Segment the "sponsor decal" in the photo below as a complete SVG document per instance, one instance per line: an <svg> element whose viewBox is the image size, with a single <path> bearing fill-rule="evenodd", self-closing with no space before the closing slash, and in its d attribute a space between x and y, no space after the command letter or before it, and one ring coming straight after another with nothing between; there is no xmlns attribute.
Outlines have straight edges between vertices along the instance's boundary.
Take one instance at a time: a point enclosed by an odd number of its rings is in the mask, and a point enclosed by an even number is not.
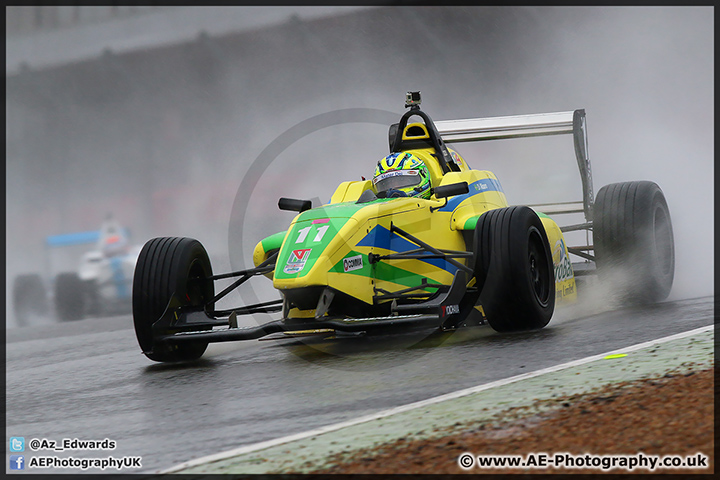
<svg viewBox="0 0 720 480"><path fill-rule="evenodd" d="M287 263L283 270L284 273L289 274L293 274L302 271L311 253L311 249L299 249L297 250L293 250L290 255Z"/></svg>
<svg viewBox="0 0 720 480"><path fill-rule="evenodd" d="M450 212L455 210L460 203L475 195L494 191L503 193L500 183L496 179L484 178L469 184L469 193L467 194L455 196L448 200L447 204L438 210L442 212Z"/></svg>
<svg viewBox="0 0 720 480"><path fill-rule="evenodd" d="M559 239L556 243L553 250L553 259L555 274L555 278L556 282L559 282L571 279L574 276L572 266L569 257L566 253L566 248L563 239Z"/></svg>
<svg viewBox="0 0 720 480"><path fill-rule="evenodd" d="M458 154L456 152L452 151L449 152L454 162L459 165L462 165L462 161Z"/></svg>
<svg viewBox="0 0 720 480"><path fill-rule="evenodd" d="M575 291L574 284L570 284L572 285L566 285L560 288L556 291L556 298L557 300L561 300L566 296L572 295Z"/></svg>
<svg viewBox="0 0 720 480"><path fill-rule="evenodd" d="M448 316L453 314L457 314L460 312L459 305L455 304L454 305L450 305L442 306L443 316Z"/></svg>
<svg viewBox="0 0 720 480"><path fill-rule="evenodd" d="M352 257L344 258L343 261L344 271L345 273L363 268L362 255L357 255Z"/></svg>
<svg viewBox="0 0 720 480"><path fill-rule="evenodd" d="M374 178L373 181L374 184L377 184L378 182L387 178L398 176L415 176L419 175L418 171L414 170L394 170L396 171L391 171L380 175Z"/></svg>

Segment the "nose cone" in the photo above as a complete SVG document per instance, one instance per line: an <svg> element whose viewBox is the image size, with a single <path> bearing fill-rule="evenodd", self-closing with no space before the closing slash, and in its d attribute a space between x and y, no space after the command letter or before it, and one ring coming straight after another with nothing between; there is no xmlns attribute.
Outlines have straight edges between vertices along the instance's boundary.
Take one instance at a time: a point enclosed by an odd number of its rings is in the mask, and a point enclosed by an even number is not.
<svg viewBox="0 0 720 480"><path fill-rule="evenodd" d="M280 289L295 288L311 285L327 285L327 273L332 266L329 262L330 257L345 243L345 232L352 229L358 223L351 218L356 208L331 208L334 206L327 206L304 212L297 217L292 225L278 256L274 274L274 287Z"/></svg>

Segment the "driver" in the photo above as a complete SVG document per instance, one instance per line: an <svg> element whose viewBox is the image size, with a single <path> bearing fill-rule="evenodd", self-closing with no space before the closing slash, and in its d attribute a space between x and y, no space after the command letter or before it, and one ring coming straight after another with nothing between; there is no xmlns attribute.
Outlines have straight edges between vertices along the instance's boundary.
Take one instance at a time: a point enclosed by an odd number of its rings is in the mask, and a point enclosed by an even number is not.
<svg viewBox="0 0 720 480"><path fill-rule="evenodd" d="M107 257L111 257L119 255L123 255L127 253L129 246L129 239L126 231L122 227L118 221L113 218L112 214L108 214L100 228L99 250Z"/></svg>
<svg viewBox="0 0 720 480"><path fill-rule="evenodd" d="M373 183L379 198L403 197L408 196L429 199L431 195L430 173L423 161L413 154L406 152L399 152L388 155L379 161L374 174Z"/></svg>

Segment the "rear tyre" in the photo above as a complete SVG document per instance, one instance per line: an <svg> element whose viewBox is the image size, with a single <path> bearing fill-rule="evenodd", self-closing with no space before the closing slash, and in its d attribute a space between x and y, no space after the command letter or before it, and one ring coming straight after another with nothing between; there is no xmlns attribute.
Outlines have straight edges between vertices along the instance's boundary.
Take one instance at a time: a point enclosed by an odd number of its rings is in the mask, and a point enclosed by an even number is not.
<svg viewBox="0 0 720 480"><path fill-rule="evenodd" d="M207 252L200 242L194 239L178 237L159 237L148 241L141 250L134 273L132 299L133 321L138 342L144 354L152 360L159 362L172 362L194 360L202 356L207 347L208 342L185 342L178 344L157 341L152 326L164 313L173 294L184 305L203 306L214 297L214 288L211 265Z"/></svg>
<svg viewBox="0 0 720 480"><path fill-rule="evenodd" d="M103 305L98 286L95 280L86 280L84 283L84 290L86 297L87 306L86 309L87 315L92 316L99 316L103 314Z"/></svg>
<svg viewBox="0 0 720 480"><path fill-rule="evenodd" d="M538 329L547 325L553 315L555 303L555 286L553 262L546 233L540 219L534 211L523 205L488 211L480 217L475 231L474 266L478 283L484 279L480 296L480 302L488 322L494 330L501 332Z"/></svg>
<svg viewBox="0 0 720 480"><path fill-rule="evenodd" d="M54 289L54 298L57 316L62 321L71 321L78 320L84 317L87 306L86 284L81 280L77 273L71 272L60 273L56 278Z"/></svg>
<svg viewBox="0 0 720 480"><path fill-rule="evenodd" d="M30 324L33 317L46 316L49 312L49 307L47 293L40 275L36 274L24 274L16 277L13 283L13 305L15 317L18 326L25 326Z"/></svg>
<svg viewBox="0 0 720 480"><path fill-rule="evenodd" d="M668 207L663 192L657 184L647 181L633 181L606 185L599 190L594 206L594 219L593 232L596 263L599 279L625 302L633 304L646 304L664 300L669 294L673 283L675 263L673 231Z"/></svg>

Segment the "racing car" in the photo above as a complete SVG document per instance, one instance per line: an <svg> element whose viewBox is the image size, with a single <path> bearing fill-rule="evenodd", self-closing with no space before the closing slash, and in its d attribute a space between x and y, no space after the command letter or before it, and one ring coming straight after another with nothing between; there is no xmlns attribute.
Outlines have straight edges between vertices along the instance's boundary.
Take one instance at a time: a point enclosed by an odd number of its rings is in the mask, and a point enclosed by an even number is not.
<svg viewBox="0 0 720 480"><path fill-rule="evenodd" d="M258 242L253 253L254 268L214 275L205 247L197 240L184 237L156 237L147 242L140 253L133 280L132 306L135 332L142 352L150 359L161 363L199 359L211 342L308 335L328 337L387 334L423 329L447 331L486 323L499 332L540 329L548 324L557 305L578 300L576 277L593 275L617 287L629 302L657 302L668 296L674 276L674 242L668 206L660 186L650 181L625 182L603 186L594 199L587 143L585 111L440 121L434 122L421 108L420 92L407 92L405 113L389 129L389 155L379 165L374 179L341 182L328 203L314 208L309 200L279 198L278 208L298 213L287 228ZM529 206L509 204L498 178L491 171L474 169L448 144L558 134L572 134L584 199L578 202ZM256 275L271 279L280 299L226 309L215 309L218 301ZM238 315L279 312L279 318L258 326L238 326ZM568 246L564 233L584 230L594 238L594 245ZM560 226L549 214L583 214L584 221ZM235 281L217 294L214 282L237 277ZM406 163L423 163L426 168L413 173L403 169ZM622 284L612 272L629 266ZM570 254L581 260L572 264Z"/></svg>
<svg viewBox="0 0 720 480"><path fill-rule="evenodd" d="M97 230L61 234L48 236L45 241L45 278L39 273L22 274L16 277L13 286L13 304L16 321L20 326L28 324L33 317L48 316L53 306L58 319L62 321L78 320L87 316L129 312L131 308L131 295L133 272L142 246L130 244L128 230L109 215ZM76 271L65 271L53 276L52 252L62 247L82 246L94 243L94 248L82 254Z"/></svg>

